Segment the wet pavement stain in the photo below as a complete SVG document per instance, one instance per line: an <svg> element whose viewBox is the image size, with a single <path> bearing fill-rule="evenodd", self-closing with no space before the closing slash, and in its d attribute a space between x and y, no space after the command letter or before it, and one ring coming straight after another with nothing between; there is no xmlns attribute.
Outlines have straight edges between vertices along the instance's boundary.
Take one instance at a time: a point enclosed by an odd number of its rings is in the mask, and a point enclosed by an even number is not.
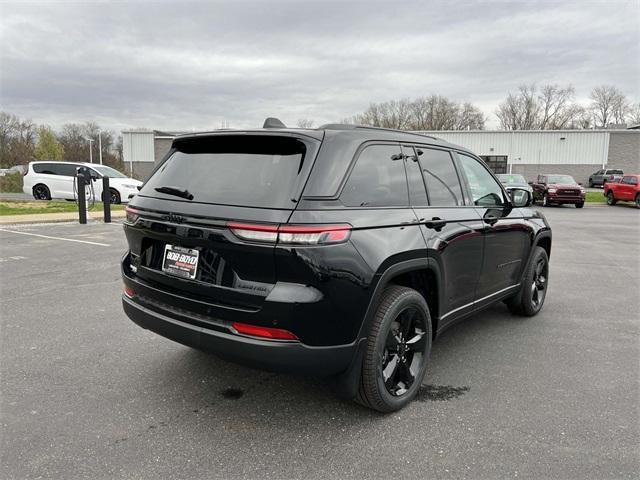
<svg viewBox="0 0 640 480"><path fill-rule="evenodd" d="M234 388L227 388L221 392L221 394L224 398L233 400L237 400L241 398L243 396L244 392L243 390Z"/></svg>
<svg viewBox="0 0 640 480"><path fill-rule="evenodd" d="M470 388L466 386L460 387L436 385L423 385L417 393L416 400L425 402L428 401L447 401L465 394Z"/></svg>

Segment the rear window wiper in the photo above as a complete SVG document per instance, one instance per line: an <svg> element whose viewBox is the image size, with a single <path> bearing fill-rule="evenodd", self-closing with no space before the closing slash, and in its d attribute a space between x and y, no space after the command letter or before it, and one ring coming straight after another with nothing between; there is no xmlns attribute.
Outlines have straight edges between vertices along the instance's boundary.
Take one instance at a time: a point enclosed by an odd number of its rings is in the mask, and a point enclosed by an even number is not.
<svg viewBox="0 0 640 480"><path fill-rule="evenodd" d="M162 186L158 187L155 187L155 191L166 194L176 196L190 200L193 200L194 196L186 189L182 189L178 187L166 186Z"/></svg>

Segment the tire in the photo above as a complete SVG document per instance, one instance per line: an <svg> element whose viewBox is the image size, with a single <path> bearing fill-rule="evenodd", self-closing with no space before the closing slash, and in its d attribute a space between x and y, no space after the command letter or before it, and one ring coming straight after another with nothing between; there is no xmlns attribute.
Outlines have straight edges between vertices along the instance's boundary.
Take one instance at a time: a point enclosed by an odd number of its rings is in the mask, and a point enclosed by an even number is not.
<svg viewBox="0 0 640 480"><path fill-rule="evenodd" d="M595 187L594 186L592 179L589 179L588 184L589 187L591 188Z"/></svg>
<svg viewBox="0 0 640 480"><path fill-rule="evenodd" d="M112 188L109 189L110 193L110 203L113 204L119 204L121 203L121 199L120 195L118 191Z"/></svg>
<svg viewBox="0 0 640 480"><path fill-rule="evenodd" d="M32 191L33 195L36 200L51 200L51 196L50 191L46 185L42 184L38 184L33 187Z"/></svg>
<svg viewBox="0 0 640 480"><path fill-rule="evenodd" d="M425 374L431 348L432 336L431 318L427 304L423 296L413 289L399 286L390 286L385 289L375 314L367 340L362 369L356 401L365 406L381 412L392 412L403 408L414 398L420 387Z"/></svg>
<svg viewBox="0 0 640 480"><path fill-rule="evenodd" d="M636 208L640 209L640 193L638 193L637 195L636 193L635 202Z"/></svg>
<svg viewBox="0 0 640 480"><path fill-rule="evenodd" d="M548 195L545 193L543 196L542 201L542 205L543 207L547 207L550 206L549 200L548 199Z"/></svg>
<svg viewBox="0 0 640 480"><path fill-rule="evenodd" d="M574 207L579 208L583 208L584 206L584 202L581 202L574 205L576 206Z"/></svg>
<svg viewBox="0 0 640 480"><path fill-rule="evenodd" d="M523 281L521 289L519 293L505 302L512 314L529 317L534 316L540 311L544 303L548 286L549 268L548 257L546 252L542 247L536 246L529 265L523 277Z"/></svg>
<svg viewBox="0 0 640 480"><path fill-rule="evenodd" d="M610 190L607 194L606 196L607 198L607 204L611 206L612 206L616 205L617 201L614 196L613 193L614 192Z"/></svg>

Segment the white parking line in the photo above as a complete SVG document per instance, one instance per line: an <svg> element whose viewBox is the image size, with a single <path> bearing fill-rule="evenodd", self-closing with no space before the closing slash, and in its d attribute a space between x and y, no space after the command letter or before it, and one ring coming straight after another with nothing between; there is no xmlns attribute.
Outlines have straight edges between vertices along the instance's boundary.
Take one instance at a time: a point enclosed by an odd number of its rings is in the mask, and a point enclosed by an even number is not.
<svg viewBox="0 0 640 480"><path fill-rule="evenodd" d="M49 236L38 234L33 233L10 230L0 228L0 231L17 234L33 236L43 238L57 240L73 242L81 243L99 246L109 247L111 245L102 243L83 240L74 239L58 237Z"/></svg>

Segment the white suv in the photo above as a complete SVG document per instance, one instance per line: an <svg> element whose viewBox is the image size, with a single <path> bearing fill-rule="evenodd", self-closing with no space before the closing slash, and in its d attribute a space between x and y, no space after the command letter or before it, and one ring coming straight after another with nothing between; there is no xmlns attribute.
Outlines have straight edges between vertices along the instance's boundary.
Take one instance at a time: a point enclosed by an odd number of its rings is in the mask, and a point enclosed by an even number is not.
<svg viewBox="0 0 640 480"><path fill-rule="evenodd" d="M96 201L100 201L102 193L102 176L109 177L111 203L127 202L134 195L138 192L137 187L143 184L140 181L127 177L118 171L108 166L89 163L83 163L52 161L41 161L39 162L30 162L27 172L24 177L23 190L25 194L30 195L39 200L61 199L74 200L77 196L77 188L75 180L76 172L79 167L84 166L89 168L93 181L88 190L87 197L93 196Z"/></svg>

